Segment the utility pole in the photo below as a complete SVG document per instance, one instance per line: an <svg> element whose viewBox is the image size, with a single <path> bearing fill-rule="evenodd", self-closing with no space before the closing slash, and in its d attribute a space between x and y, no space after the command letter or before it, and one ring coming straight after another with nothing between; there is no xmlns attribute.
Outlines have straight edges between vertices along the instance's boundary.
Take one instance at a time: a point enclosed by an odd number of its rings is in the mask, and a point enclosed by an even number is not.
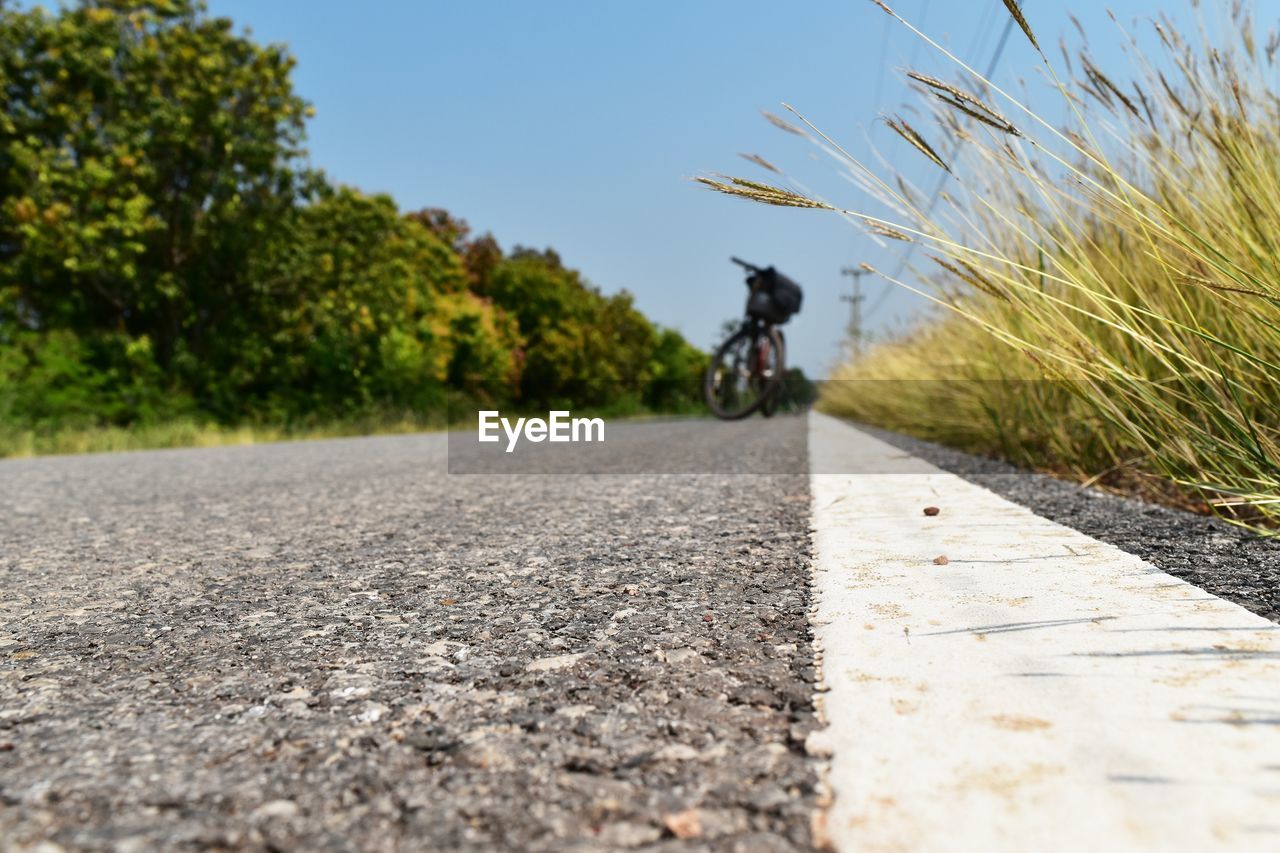
<svg viewBox="0 0 1280 853"><path fill-rule="evenodd" d="M853 295L843 294L840 299L851 304L851 315L848 327L851 355L855 361L861 358L864 335L862 324L862 304L865 298L862 292L860 281L862 276L869 274L865 269L850 267L844 267L841 271L842 275L851 276L853 283Z"/></svg>

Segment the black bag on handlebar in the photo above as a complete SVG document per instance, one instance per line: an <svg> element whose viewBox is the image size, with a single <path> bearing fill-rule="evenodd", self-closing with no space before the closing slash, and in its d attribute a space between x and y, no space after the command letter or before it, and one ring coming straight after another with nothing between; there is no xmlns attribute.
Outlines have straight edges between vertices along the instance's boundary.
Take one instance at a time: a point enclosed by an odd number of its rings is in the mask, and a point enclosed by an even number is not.
<svg viewBox="0 0 1280 853"><path fill-rule="evenodd" d="M773 268L773 266L759 271L753 277L751 283L751 292L748 299L747 312L752 316L777 324L785 323L801 309L803 293L799 285Z"/></svg>

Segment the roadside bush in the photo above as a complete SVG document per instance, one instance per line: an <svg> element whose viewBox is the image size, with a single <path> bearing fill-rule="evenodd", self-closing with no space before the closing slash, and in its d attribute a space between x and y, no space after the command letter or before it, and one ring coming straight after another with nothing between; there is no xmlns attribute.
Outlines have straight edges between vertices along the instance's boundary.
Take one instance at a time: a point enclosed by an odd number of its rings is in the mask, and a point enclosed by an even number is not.
<svg viewBox="0 0 1280 853"><path fill-rule="evenodd" d="M1021 463L1218 510L1237 520L1274 524L1280 520L1280 208L1280 102L1274 87L1277 34L1263 42L1247 4L1219 2L1220 17L1235 24L1219 35L1189 42L1167 20L1144 23L1145 39L1159 49L1145 56L1126 33L1140 80L1105 73L1087 47L1059 62L1040 52L1052 93L1038 106L994 84L922 33L916 33L957 64L954 80L909 74L936 122L923 131L894 116L889 124L917 154L947 172L945 191L936 210L895 175L880 176L804 128L798 128L857 174L895 214L888 218L855 212L873 233L920 246L913 278L898 283L928 297L951 317L884 346L839 372L823 403L842 414L967 448L1000 453ZM831 205L754 181L708 181L718 190L774 204L818 208ZM1038 52L1033 25L1010 0L1016 23ZM894 380L893 394L878 394L870 388L881 380Z"/></svg>

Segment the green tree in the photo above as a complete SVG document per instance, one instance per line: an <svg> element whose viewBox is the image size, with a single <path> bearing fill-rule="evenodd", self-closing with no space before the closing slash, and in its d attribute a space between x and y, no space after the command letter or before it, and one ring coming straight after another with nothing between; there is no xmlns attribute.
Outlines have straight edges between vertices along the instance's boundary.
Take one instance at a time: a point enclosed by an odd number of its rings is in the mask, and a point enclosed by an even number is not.
<svg viewBox="0 0 1280 853"><path fill-rule="evenodd" d="M515 317L525 343L519 397L531 405L543 407L572 401L581 406L601 403L605 396L602 375L610 365L599 360L598 323L600 312L600 296L583 283L576 272L565 268L552 250L542 252L518 248L493 270L489 283L489 290L495 302Z"/></svg>
<svg viewBox="0 0 1280 853"><path fill-rule="evenodd" d="M625 292L606 298L576 271L565 267L557 253L519 248L495 267L489 279L489 291L497 303L515 315L526 346L521 385L521 398L531 404L571 403L580 406L672 402L686 399L698 380L706 358L674 332L657 328L634 305L633 297ZM663 388L654 387L661 380Z"/></svg>
<svg viewBox="0 0 1280 853"><path fill-rule="evenodd" d="M654 327L625 293L606 298L552 252L517 249L507 257L491 234L474 237L465 221L437 208L402 216L391 199L333 186L301 160L309 106L292 89L293 60L282 46L261 46L208 12L202 0L85 0L57 11L15 9L0 1L0 426L27 428L149 422L175 416L281 423L389 413L438 411L452 394L477 403L665 406L684 400L654 382L681 383L700 372L701 355L676 333Z"/></svg>
<svg viewBox="0 0 1280 853"><path fill-rule="evenodd" d="M488 297L490 288L489 283L494 270L503 258L502 250L494 237L488 233L472 239L470 225L464 220L440 208L427 208L408 214L408 218L424 226L448 245L461 257L467 270L470 288L479 296Z"/></svg>
<svg viewBox="0 0 1280 853"><path fill-rule="evenodd" d="M69 328L79 333L120 332L151 341L157 362L190 370L226 342L225 328L244 322L235 316L255 286L247 273L251 255L306 188L308 176L297 164L308 105L293 93L290 74L295 61L279 46L264 47L233 33L230 20L209 17L197 0L95 0L61 12L0 10L0 263L0 282L17 289L18 311L31 328Z"/></svg>
<svg viewBox="0 0 1280 853"><path fill-rule="evenodd" d="M647 389L644 401L649 408L659 411L679 410L702 405L702 377L708 361L708 355L692 345L677 332L670 329L660 329L658 339L651 357L651 381Z"/></svg>
<svg viewBox="0 0 1280 853"><path fill-rule="evenodd" d="M296 210L254 273L260 287L253 315L271 322L254 353L240 352L238 364L229 365L233 384L225 390L228 401L271 395L274 409L290 414L352 412L378 408L424 409L441 405L446 385L480 396L498 396L513 383L517 343L514 321L467 290L467 272L458 254L418 221L401 216L389 196L367 196L345 188L323 191L317 201Z"/></svg>

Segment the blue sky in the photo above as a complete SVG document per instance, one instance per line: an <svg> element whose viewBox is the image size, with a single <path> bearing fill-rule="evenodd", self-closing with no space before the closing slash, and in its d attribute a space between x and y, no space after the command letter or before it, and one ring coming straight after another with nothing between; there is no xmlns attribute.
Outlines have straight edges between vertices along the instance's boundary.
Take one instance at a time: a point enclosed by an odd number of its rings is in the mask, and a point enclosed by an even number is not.
<svg viewBox="0 0 1280 853"><path fill-rule="evenodd" d="M833 214L763 208L699 190L687 178L716 171L764 177L736 153L755 152L787 168L815 190L849 207L864 201L810 146L769 126L758 113L787 100L853 151L868 155L873 144L932 186L931 168L876 122L877 114L897 109L908 96L899 69L945 70L933 51L865 0L810 0L801 4L750 0L655 0L643 4L589 0L382 0L359 4L321 0L211 0L211 10L249 28L259 40L287 43L299 61L295 86L318 110L309 132L312 161L342 183L393 195L403 208L444 207L504 243L553 248L606 292L628 288L646 313L705 347L714 344L722 321L740 314L745 290L728 255L774 264L806 287L806 306L788 329L792 362L821 377L837 356L848 316L840 267L866 260L891 269L895 261ZM891 5L979 67L986 67L1007 17L1000 0L892 0ZM1026 0L1025 8L1043 43L1054 44L1075 10L1104 63L1122 62L1104 4ZM905 322L922 308L910 295L894 291L869 320L875 329ZM1016 30L995 76L1003 80L1035 74L1036 62ZM1186 3L1120 0L1110 5L1123 21ZM873 303L887 283L867 282Z"/></svg>

